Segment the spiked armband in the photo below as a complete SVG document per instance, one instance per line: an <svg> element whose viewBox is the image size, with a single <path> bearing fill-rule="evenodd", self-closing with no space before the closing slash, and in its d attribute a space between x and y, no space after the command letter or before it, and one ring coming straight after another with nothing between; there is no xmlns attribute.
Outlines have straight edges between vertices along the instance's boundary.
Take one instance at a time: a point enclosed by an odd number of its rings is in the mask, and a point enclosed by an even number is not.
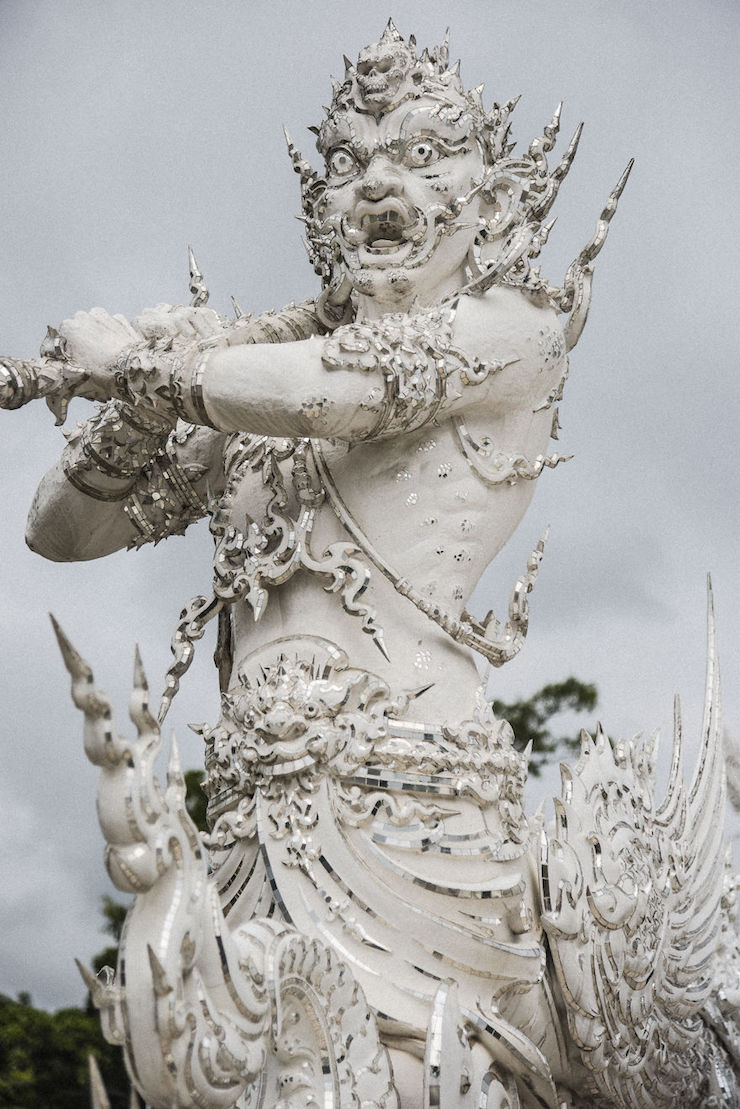
<svg viewBox="0 0 740 1109"><path fill-rule="evenodd" d="M299 341L317 333L320 329L313 301L308 301L299 305L291 304L278 313L266 312L255 318L241 316L221 333L184 348L171 339L155 341L128 350L116 366L114 376L119 393L136 406L159 414L173 422L176 417L197 425L214 428L203 398L203 379L209 357L215 350L232 345Z"/></svg>
<svg viewBox="0 0 740 1109"><path fill-rule="evenodd" d="M137 346L126 352L115 366L114 375L117 392L139 411L143 411L167 423L171 429L178 418L190 423L212 426L203 403L201 381L205 363L212 350L225 344L224 338L219 335L197 345L179 349L172 339L160 340Z"/></svg>
<svg viewBox="0 0 740 1109"><path fill-rule="evenodd" d="M150 542L156 543L172 534L183 534L187 527L207 513L207 507L197 492L194 484L207 468L199 464L181 465L175 457L175 444L171 439L148 463L135 490L131 492L124 507L125 513L139 534L128 546L138 548Z"/></svg>
<svg viewBox="0 0 740 1109"><path fill-rule="evenodd" d="M81 492L97 500L118 501L128 496L138 480L144 467L160 448L172 425L153 412L137 411L123 401L114 400L101 405L95 415L70 435L62 457L62 465L66 478Z"/></svg>
<svg viewBox="0 0 740 1109"><path fill-rule="evenodd" d="M502 368L502 363L472 362L452 345L452 329L456 309L443 305L412 316L401 313L388 315L371 323L353 323L340 327L325 340L322 353L322 362L326 370L341 369L364 372L377 378L382 374L383 388L378 383L371 388L361 406L375 421L363 439L378 439L412 431L427 424L461 395L463 386L480 384L493 372Z"/></svg>

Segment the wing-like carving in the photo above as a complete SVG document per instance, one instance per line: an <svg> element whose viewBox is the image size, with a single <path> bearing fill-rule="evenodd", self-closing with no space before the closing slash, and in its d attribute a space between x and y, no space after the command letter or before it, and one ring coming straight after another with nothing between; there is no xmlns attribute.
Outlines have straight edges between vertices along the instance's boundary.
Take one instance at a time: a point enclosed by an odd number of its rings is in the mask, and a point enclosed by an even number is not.
<svg viewBox="0 0 740 1109"><path fill-rule="evenodd" d="M159 783L153 764L161 748L161 730L149 710L146 678L137 652L130 715L138 736L128 742L117 731L107 697L95 687L91 669L56 626L62 654L72 680L72 698L85 716L85 752L100 771L98 799L109 874L118 888L134 894L120 943L118 976L108 967L96 978L80 966L109 1042L121 1045L132 1082L153 1109L279 1109L321 1104L326 1109L398 1109L398 1096L393 1085L390 1061L360 987L335 951L320 942L268 917L256 917L232 932L221 911L216 884L209 875L199 834L186 809L184 781L173 737L165 789Z"/></svg>
<svg viewBox="0 0 740 1109"><path fill-rule="evenodd" d="M684 783L680 709L676 701L673 758L667 796L659 807L654 802L655 739L612 744L600 727L594 740L583 732L580 758L574 772L563 766L563 798L556 801L556 833L544 841L541 870L544 923L565 1002L571 1036L592 1079L592 1096L612 1106L652 1109L683 1103L691 1106L708 1105L711 1093L724 1091L733 1069L725 1048L737 1054L739 1044L722 1046L710 1030L705 1008L718 984L714 981L720 935L724 858L723 843L724 769L722 763L719 680L711 589L708 606L708 658L701 751L690 789ZM740 1093L740 1078L735 1073L734 1097L716 1104L734 1104Z"/></svg>

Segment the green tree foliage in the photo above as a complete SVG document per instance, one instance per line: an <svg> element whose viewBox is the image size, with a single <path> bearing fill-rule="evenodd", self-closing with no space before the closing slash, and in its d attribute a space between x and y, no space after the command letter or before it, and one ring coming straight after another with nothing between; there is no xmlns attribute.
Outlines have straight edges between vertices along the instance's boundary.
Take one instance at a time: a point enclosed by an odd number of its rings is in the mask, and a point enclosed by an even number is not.
<svg viewBox="0 0 740 1109"><path fill-rule="evenodd" d="M205 774L203 770L190 770L185 773L186 797L186 806L188 813L196 826L201 832L207 832L208 828L206 816L207 799L202 789L202 784Z"/></svg>
<svg viewBox="0 0 740 1109"><path fill-rule="evenodd" d="M52 1014L32 1007L29 1003L0 995L0 1105L7 1109L88 1109L90 1103L88 1057L91 1052L96 1057L107 1089L112 1109L127 1109L130 1084L123 1064L121 1050L103 1041L98 1017L78 1008L66 1008Z"/></svg>
<svg viewBox="0 0 740 1109"><path fill-rule="evenodd" d="M118 903L108 895L104 895L102 899L102 911L104 919L102 930L112 938L114 943L110 945L93 957L92 966L97 974L106 965L115 969L117 964L118 949L127 911L127 905Z"/></svg>
<svg viewBox="0 0 740 1109"><path fill-rule="evenodd" d="M553 719L564 712L579 713L592 711L596 706L598 697L596 687L592 684L582 682L574 677L570 677L561 682L545 685L529 699L508 703L496 700L492 704L496 715L509 721L513 729L516 749L523 750L532 740L532 751L529 764L529 775L539 776L543 768L558 750L563 754L578 752L580 745L578 735L555 735L551 726Z"/></svg>

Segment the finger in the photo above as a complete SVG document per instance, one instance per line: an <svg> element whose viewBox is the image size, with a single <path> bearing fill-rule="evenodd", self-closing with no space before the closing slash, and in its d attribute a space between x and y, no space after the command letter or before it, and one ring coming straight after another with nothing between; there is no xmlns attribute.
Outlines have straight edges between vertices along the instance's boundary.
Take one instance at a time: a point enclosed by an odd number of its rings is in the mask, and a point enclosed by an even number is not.
<svg viewBox="0 0 740 1109"><path fill-rule="evenodd" d="M122 334L125 334L132 344L136 343L139 337L133 325L121 314L116 314L113 318L118 324Z"/></svg>
<svg viewBox="0 0 740 1109"><path fill-rule="evenodd" d="M146 339L155 339L176 334L173 322L173 315L175 310L171 305L159 304L153 308L146 309L134 318L133 325L139 335Z"/></svg>
<svg viewBox="0 0 740 1109"><path fill-rule="evenodd" d="M209 338L223 330L223 325L217 312L208 308L191 308L192 316L192 324L200 338Z"/></svg>

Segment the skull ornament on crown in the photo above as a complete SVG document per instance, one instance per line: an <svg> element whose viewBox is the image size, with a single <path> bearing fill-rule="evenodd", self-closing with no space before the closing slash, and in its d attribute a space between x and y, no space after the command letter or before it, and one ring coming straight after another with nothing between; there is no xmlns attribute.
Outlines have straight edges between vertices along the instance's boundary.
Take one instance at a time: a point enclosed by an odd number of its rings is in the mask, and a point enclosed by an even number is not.
<svg viewBox="0 0 740 1109"><path fill-rule="evenodd" d="M384 312L440 302L466 288L479 293L500 279L545 288L529 264L545 243L550 226L544 222L576 151L580 129L558 167L550 173L545 155L553 148L559 127L559 108L541 136L533 140L526 154L513 158L508 122L516 100L484 109L481 86L467 91L461 82L459 62L450 66L447 42L417 54L413 35L406 42L390 20L380 40L362 49L355 66L346 59L344 82L333 81L333 98L321 126L312 128L325 163L324 173L315 171L286 136L295 171L300 175L309 256L324 285L318 308L324 323L331 328L354 317L361 297Z"/></svg>
<svg viewBox="0 0 740 1109"><path fill-rule="evenodd" d="M388 109L401 95L406 96L414 89L411 74L416 60L411 46L406 44L390 21L379 43L368 45L360 52L355 72L356 83L364 105L367 109L381 111Z"/></svg>

